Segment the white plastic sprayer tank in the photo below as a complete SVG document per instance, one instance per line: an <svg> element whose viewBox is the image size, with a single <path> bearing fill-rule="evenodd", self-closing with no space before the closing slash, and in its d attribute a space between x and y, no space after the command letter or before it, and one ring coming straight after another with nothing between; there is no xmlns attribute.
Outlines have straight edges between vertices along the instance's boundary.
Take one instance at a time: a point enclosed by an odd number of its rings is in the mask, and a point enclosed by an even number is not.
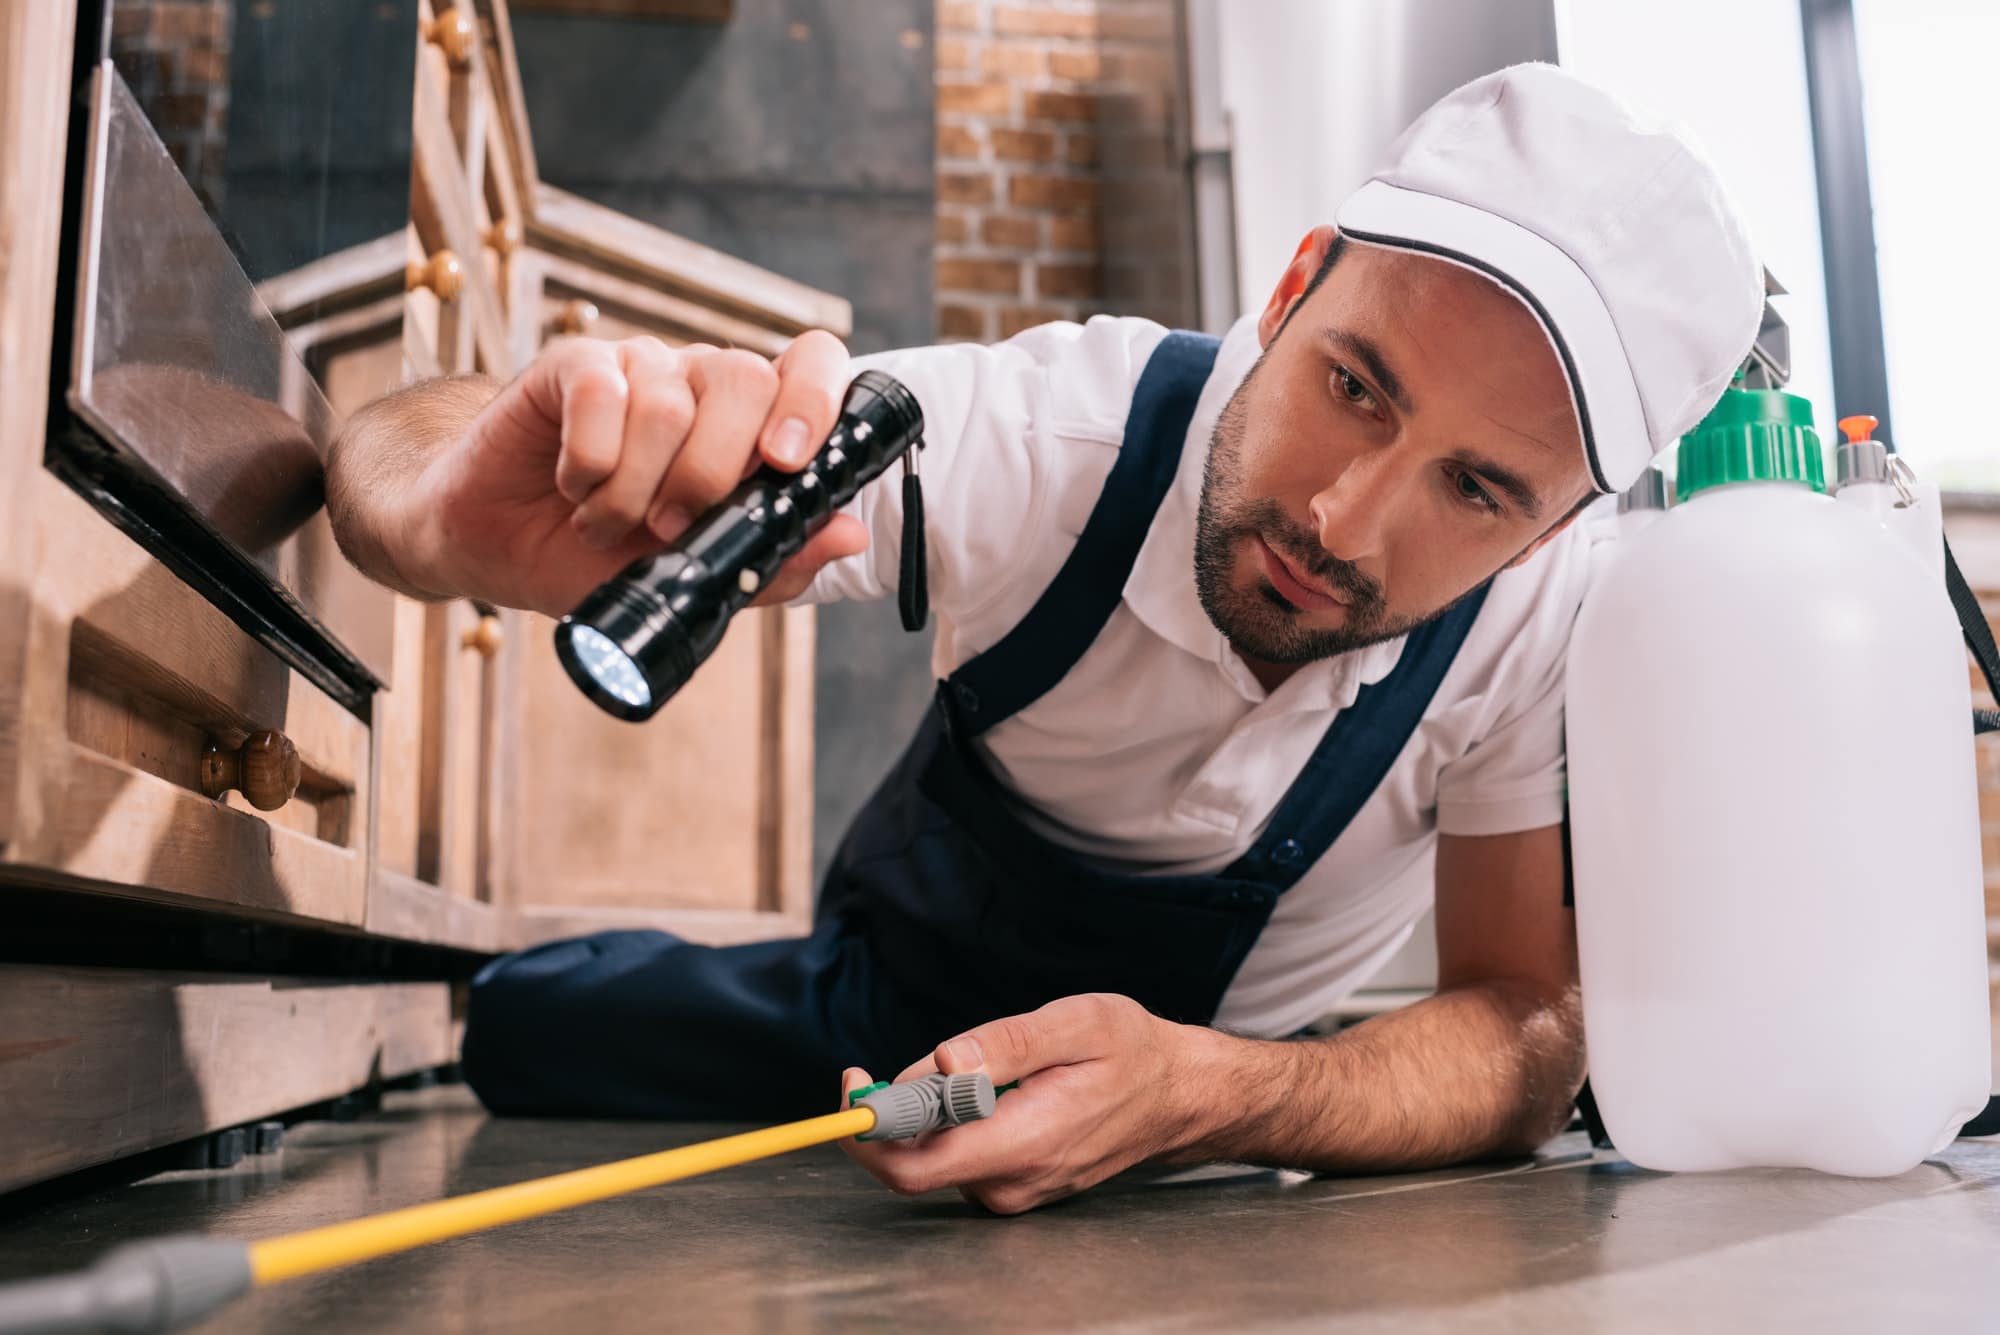
<svg viewBox="0 0 2000 1335"><path fill-rule="evenodd" d="M1908 535L1935 534L1935 525L1901 524L1893 534L1878 508L1822 495L1820 448L1805 401L1778 391L1733 390L1680 448L1680 504L1616 542L1575 626L1568 671L1568 741L1576 908L1591 1082L1611 1137L1633 1163L1665 1171L1789 1165L1870 1177L1906 1171L1948 1140L1987 1100L1990 1066L1981 864L1967 657L1941 581Z"/></svg>

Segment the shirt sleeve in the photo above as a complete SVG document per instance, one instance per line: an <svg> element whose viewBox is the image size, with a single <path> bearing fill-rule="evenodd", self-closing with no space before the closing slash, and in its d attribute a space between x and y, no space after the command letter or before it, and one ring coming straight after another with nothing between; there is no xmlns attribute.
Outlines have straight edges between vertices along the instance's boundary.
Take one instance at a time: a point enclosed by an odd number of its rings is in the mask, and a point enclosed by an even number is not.
<svg viewBox="0 0 2000 1335"><path fill-rule="evenodd" d="M849 376L871 368L888 372L913 392L924 416L924 436L918 463L925 503L929 590L933 607L947 614L960 599L968 566L986 566L978 549L992 517L1019 513L1033 503L1036 473L1023 436L1026 414L1009 393L1009 357L1004 348L962 344L900 350L854 359ZM800 601L873 600L893 594L897 587L903 534L902 465L895 465L864 488L844 509L865 524L870 539L865 552L824 566Z"/></svg>
<svg viewBox="0 0 2000 1335"><path fill-rule="evenodd" d="M849 374L878 367L908 386L924 415L924 445L919 459L931 606L943 621L965 625L1022 589L1038 590L1050 572L1034 538L1065 470L1053 466L1068 424L1107 417L1113 442L1128 405L1135 364L1150 350L1149 322L1098 318L1085 325L1059 323L1037 327L999 345L954 344L886 352L855 359ZM893 594L898 585L903 531L902 468L899 463L867 486L844 508L868 527L867 550L824 567L799 601L874 600Z"/></svg>
<svg viewBox="0 0 2000 1335"><path fill-rule="evenodd" d="M1522 708L1505 718L1462 757L1439 773L1437 827L1440 834L1468 836L1496 835L1560 824L1564 814L1566 773L1563 734L1563 660L1558 654Z"/></svg>
<svg viewBox="0 0 2000 1335"><path fill-rule="evenodd" d="M1587 516L1537 556L1541 569L1524 568L1527 615L1514 641L1524 650L1505 671L1496 720L1460 758L1440 769L1437 790L1437 827L1440 834L1471 836L1497 835L1545 827L1561 823L1566 805L1565 721L1564 706L1568 640L1606 527Z"/></svg>

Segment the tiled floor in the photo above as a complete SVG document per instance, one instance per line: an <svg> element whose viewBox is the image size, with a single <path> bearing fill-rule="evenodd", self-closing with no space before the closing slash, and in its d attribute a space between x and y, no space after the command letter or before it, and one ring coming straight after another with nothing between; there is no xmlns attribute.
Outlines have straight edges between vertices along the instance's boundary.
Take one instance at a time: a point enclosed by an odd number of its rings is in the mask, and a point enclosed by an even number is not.
<svg viewBox="0 0 2000 1335"><path fill-rule="evenodd" d="M913 1201L885 1193L829 1146L258 1292L198 1329L208 1332L818 1330L1519 1331L2000 1331L2000 1143L1966 1142L1896 1180L1849 1180L1789 1171L1677 1177L1640 1171L1567 1136L1535 1163L1391 1178L1337 1180L1238 1170L1115 1182L1064 1205L1010 1220L984 1216L949 1193ZM280 1154L212 1173L173 1173L9 1216L0 1199L0 1280L77 1266L118 1241L181 1229L255 1238L683 1143L721 1130L679 1125L488 1120L459 1088L393 1097L378 1117L295 1127Z"/></svg>

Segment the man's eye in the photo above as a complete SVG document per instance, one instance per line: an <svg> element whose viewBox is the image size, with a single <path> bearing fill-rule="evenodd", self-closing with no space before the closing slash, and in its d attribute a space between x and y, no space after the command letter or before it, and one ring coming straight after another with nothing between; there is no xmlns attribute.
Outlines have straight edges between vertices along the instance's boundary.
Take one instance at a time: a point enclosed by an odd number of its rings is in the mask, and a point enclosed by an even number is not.
<svg viewBox="0 0 2000 1335"><path fill-rule="evenodd" d="M1370 390L1343 366L1335 365L1334 370L1337 389L1344 399L1359 406L1373 408L1376 399Z"/></svg>
<svg viewBox="0 0 2000 1335"><path fill-rule="evenodd" d="M1501 508L1499 502L1469 471L1457 470L1454 474L1455 489L1459 499L1495 514L1499 513Z"/></svg>

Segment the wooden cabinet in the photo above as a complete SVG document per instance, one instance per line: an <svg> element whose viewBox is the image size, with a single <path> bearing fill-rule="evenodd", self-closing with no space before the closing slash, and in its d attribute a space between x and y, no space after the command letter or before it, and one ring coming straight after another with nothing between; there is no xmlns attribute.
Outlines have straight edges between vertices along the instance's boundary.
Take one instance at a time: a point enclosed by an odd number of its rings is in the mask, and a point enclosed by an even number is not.
<svg viewBox="0 0 2000 1335"><path fill-rule="evenodd" d="M394 627L387 681L361 702L332 699L44 467L75 0L0 7L0 334L0 836L0 915L13 885L83 894L136 922L131 898L309 930L317 942L371 937L489 952L605 925L660 925L706 941L740 940L804 930L810 899L813 614L804 608L743 615L697 680L652 723L629 726L594 709L558 666L548 619L462 603L426 604L374 590ZM503 3L424 0L414 108L409 225L261 282L256 292L303 359L281 370L275 396L301 419L317 413L316 384L338 419L407 380L456 372L511 377L551 339L577 334L733 345L771 354L808 327L848 330L846 303L539 183ZM137 969L67 971L0 966L0 1014L13 1013L25 1056L0 1066L0 1188L292 1106L449 1058L454 1043L442 977L413 982L323 984ZM143 1112L81 1139L68 1128L103 1124L112 1105Z"/></svg>
<svg viewBox="0 0 2000 1335"><path fill-rule="evenodd" d="M554 654L552 621L521 615L519 734L509 791L535 819L507 831L522 940L539 940L614 923L648 923L701 940L745 940L803 931L810 915L813 612L798 608L761 610L741 615L701 673L656 719L639 726L613 721L572 686ZM846 328L845 305L550 187L533 186L525 245L515 258L516 338L525 346L572 334L603 338L656 337L672 345L703 342L775 354L803 327Z"/></svg>
<svg viewBox="0 0 2000 1335"><path fill-rule="evenodd" d="M31 722L27 710L33 654L32 633L42 625L30 593L39 559L39 533L32 518L39 495L45 439L43 410L51 377L53 316L61 238L60 230L73 0L57 0L45 5L10 5L0 10L0 235L5 237L6 260L0 267L0 420L6 431L0 439L0 860L14 861L24 821L34 822L32 778L23 761Z"/></svg>
<svg viewBox="0 0 2000 1335"><path fill-rule="evenodd" d="M553 651L553 623L528 616L512 788L518 811L529 817L507 826L521 939L540 940L617 924L658 926L701 941L740 941L802 932L811 914L812 610L772 609L741 616L698 676L655 719L636 727L604 715L569 682Z"/></svg>
<svg viewBox="0 0 2000 1335"><path fill-rule="evenodd" d="M493 899L508 906L510 938L519 944L607 925L659 925L702 940L742 940L802 931L810 910L813 616L809 609L769 609L741 616L700 676L657 718L639 727L617 721L594 708L569 681L553 653L553 622L520 612L501 617L502 648L488 668L483 861ZM429 105L447 107L457 159L431 173L434 181L464 181L473 231L487 242L470 278L505 315L515 370L555 338L652 336L674 345L700 341L776 354L795 333L818 326L845 334L851 317L847 303L541 183L526 129L504 6L481 3L477 53L452 69L448 92ZM442 154L446 135L418 129L419 178ZM441 203L429 210L445 228L456 210Z"/></svg>
<svg viewBox="0 0 2000 1335"><path fill-rule="evenodd" d="M495 662L505 634L498 616L465 603L429 604L392 594L394 604L392 678L371 703L376 823L364 926L379 934L477 949L500 949L508 940L494 899L490 847L492 775L498 770ZM424 233L414 222L407 228L263 284L259 290L341 419L408 380L470 370L475 353L468 325L457 315L470 282L443 247L426 251Z"/></svg>
<svg viewBox="0 0 2000 1335"><path fill-rule="evenodd" d="M359 926L363 923L371 803L368 727L257 643L49 473L29 478L40 561L35 578L16 746L17 821L3 860L10 866L81 879L144 896ZM274 750L297 757L274 774L263 762Z"/></svg>
<svg viewBox="0 0 2000 1335"><path fill-rule="evenodd" d="M657 924L703 940L739 940L803 930L809 915L813 613L779 608L745 615L692 686L653 722L636 727L602 715L568 681L553 652L553 624L543 616L397 599L395 678L373 703L375 829L365 925L374 933L488 950L609 924ZM507 378L555 338L653 336L675 345L698 341L774 354L804 328L848 329L848 304L539 182L503 5L420 6L410 227L263 287L340 416L407 378L474 372ZM288 322L288 312L309 310L313 324Z"/></svg>
<svg viewBox="0 0 2000 1335"><path fill-rule="evenodd" d="M594 710L559 668L548 619L488 608L394 598L390 677L362 708L346 708L317 689L41 466L40 416L14 411L0 465L0 855L16 875L488 951L607 920L666 923L707 939L736 939L802 929L809 901L813 613L768 609L742 616L701 676L653 723L628 726ZM808 327L847 331L846 303L539 182L504 5L497 0L419 0L408 226L263 281L256 293L303 356L278 389L300 418L316 413L315 384L339 419L401 382L439 374L513 375L553 339L577 334L733 345L771 354ZM0 271L10 355L0 374L9 404L45 402L66 124L65 52L72 8L9 10L0 37L10 79L0 105L5 207L23 260ZM217 786L232 771L248 776L233 793Z"/></svg>
<svg viewBox="0 0 2000 1335"><path fill-rule="evenodd" d="M547 618L460 605L427 605L396 598L394 678L373 707L375 830L366 923L374 933L487 950L616 922L662 924L703 940L736 940L802 930L809 912L813 617L811 611L775 609L745 615L699 679L655 721L637 728L600 714L568 681L553 653L553 624ZM774 354L806 327L848 328L846 303L538 182L503 7L423 5L415 107L411 225L404 231L264 284L261 290L341 417L402 381L440 374L513 375L555 338L653 336L675 345L698 341Z"/></svg>
<svg viewBox="0 0 2000 1335"><path fill-rule="evenodd" d="M51 361L73 7L53 4L8 8L0 18L0 226L11 246L0 276L0 324L7 353L0 361L0 405L7 433L0 445L0 872L9 878L81 886L258 917L359 927L363 922L372 807L368 725L295 672L42 466Z"/></svg>

